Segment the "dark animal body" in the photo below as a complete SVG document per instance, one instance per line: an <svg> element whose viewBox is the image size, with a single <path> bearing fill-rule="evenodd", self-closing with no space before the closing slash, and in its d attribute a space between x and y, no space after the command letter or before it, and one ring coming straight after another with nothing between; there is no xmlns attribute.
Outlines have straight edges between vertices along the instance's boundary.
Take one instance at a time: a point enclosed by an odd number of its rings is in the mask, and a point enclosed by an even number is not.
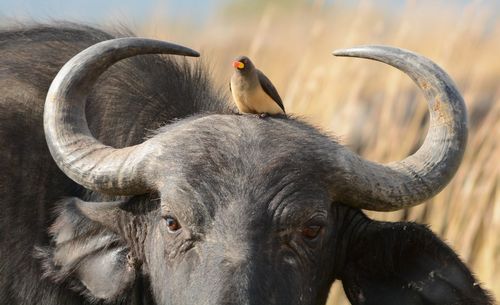
<svg viewBox="0 0 500 305"><path fill-rule="evenodd" d="M99 76L99 65L89 64L94 53L88 53L76 60L75 67L89 67L82 77L55 76L65 63L85 48L113 37L105 32L77 25L62 24L0 31L0 304L27 304L289 304L324 305L332 282L340 279L352 304L492 304L490 299L455 253L424 226L412 223L382 223L367 218L359 208L390 210L414 204L423 199L412 193L404 193L408 185L381 195L374 195L373 189L352 189L351 185L371 183L362 169L376 167L372 162L357 166L358 157L344 154L344 148L314 128L298 120L279 117L262 120L250 115L232 115L223 96L212 87L208 74L198 62L189 63L158 55L135 56L116 63ZM448 151L452 164L441 174L408 166L422 184L428 199L447 183L432 188L432 179L418 175L427 172L451 178L462 154ZM390 173L403 176L400 164L386 171L382 180L391 186ZM137 49L145 42L126 39L127 49ZM178 54L195 55L184 49L160 45L155 49L174 49ZM105 57L114 46L101 45L98 56ZM67 110L59 110L73 101L83 101L86 106L80 109L76 102ZM84 110L86 119L72 112L72 108ZM119 173L113 178L105 169L116 168ZM104 69L118 59L114 58L103 64ZM90 86L85 93L74 88ZM460 147L465 145L462 140L452 140ZM99 79L93 84L85 74ZM84 151L76 157L66 155Z"/></svg>

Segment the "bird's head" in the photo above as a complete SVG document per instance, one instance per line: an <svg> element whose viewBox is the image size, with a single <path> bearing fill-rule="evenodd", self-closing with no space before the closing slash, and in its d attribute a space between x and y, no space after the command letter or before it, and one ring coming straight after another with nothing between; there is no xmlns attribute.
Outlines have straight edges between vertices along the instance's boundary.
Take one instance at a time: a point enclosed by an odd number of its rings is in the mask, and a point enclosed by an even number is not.
<svg viewBox="0 0 500 305"><path fill-rule="evenodd" d="M240 56L233 61L233 67L238 70L241 71L247 71L252 69L253 68L253 64L249 58L245 56Z"/></svg>

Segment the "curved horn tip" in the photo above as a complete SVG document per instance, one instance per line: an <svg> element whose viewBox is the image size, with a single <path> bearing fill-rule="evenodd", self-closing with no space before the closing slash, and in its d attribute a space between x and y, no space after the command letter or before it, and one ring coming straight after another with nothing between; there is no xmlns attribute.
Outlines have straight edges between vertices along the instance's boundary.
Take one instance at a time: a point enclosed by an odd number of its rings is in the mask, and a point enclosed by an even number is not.
<svg viewBox="0 0 500 305"><path fill-rule="evenodd" d="M346 49L342 49L334 50L332 53L332 55L337 56L349 56L348 53L349 55L349 50L353 50L349 48Z"/></svg>
<svg viewBox="0 0 500 305"><path fill-rule="evenodd" d="M180 45L168 42L162 41L162 43L166 45L169 50L174 51L176 52L172 52L172 55L180 55L192 57L200 57L200 53L190 48Z"/></svg>
<svg viewBox="0 0 500 305"><path fill-rule="evenodd" d="M185 55L185 56L194 57L200 57L200 53L194 50L187 48L188 50Z"/></svg>
<svg viewBox="0 0 500 305"><path fill-rule="evenodd" d="M159 42L164 45L165 45L166 49L170 49L171 55L179 55L193 57L200 57L200 53L190 48L180 45L164 41L157 41ZM152 40L150 39L144 39L147 40Z"/></svg>
<svg viewBox="0 0 500 305"><path fill-rule="evenodd" d="M156 52L149 52L152 53L164 53L173 55L177 55L195 57L199 57L200 53L190 48L177 44L161 40L154 39L141 37L124 37L122 38L117 38L103 41L89 48L90 49L93 47L101 46L105 48L111 45L115 48L126 47L128 46L133 47L137 47L143 45L155 46L159 50Z"/></svg>
<svg viewBox="0 0 500 305"><path fill-rule="evenodd" d="M407 50L403 50L399 48L382 45L361 45L363 46L359 46L348 48L346 48L335 50L331 53L335 56L353 57L357 57L362 56L370 52L382 52L391 50L394 51L405 51L409 53L411 53L411 52Z"/></svg>

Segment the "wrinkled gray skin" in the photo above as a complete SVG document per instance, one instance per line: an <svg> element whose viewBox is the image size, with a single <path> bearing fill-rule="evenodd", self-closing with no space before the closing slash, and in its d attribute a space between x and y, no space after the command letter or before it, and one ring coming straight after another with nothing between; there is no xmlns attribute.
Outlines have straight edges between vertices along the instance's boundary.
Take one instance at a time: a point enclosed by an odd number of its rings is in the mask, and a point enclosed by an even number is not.
<svg viewBox="0 0 500 305"><path fill-rule="evenodd" d="M118 197L115 185L100 176L98 191L91 185L85 188L89 175L74 178L78 183L73 182L57 166L48 150L43 133L42 110L49 85L63 64L86 47L113 37L94 29L68 24L55 27L38 27L0 32L0 170L0 304L106 304L315 305L324 304L333 280L340 279L352 304L493 304L453 251L424 226L412 223L386 223L370 220L357 208L347 206L366 201L371 191L360 191L359 198L338 173L347 172L342 166L344 148L316 129L296 119L281 117L261 119L250 116L231 115L223 97L211 87L207 74L199 64L194 67L155 55L135 57L113 65L90 90L85 109L89 131L98 141L116 148L127 147L141 143L149 130L155 130L148 141L156 149L148 150L147 175L139 168L140 181L152 181L147 192ZM145 188L134 180L129 190ZM458 165L454 165L445 175L451 176ZM177 220L178 227L168 226L170 220ZM374 206L385 200L374 196ZM72 177L67 166L57 163ZM355 184L357 177L347 176Z"/></svg>

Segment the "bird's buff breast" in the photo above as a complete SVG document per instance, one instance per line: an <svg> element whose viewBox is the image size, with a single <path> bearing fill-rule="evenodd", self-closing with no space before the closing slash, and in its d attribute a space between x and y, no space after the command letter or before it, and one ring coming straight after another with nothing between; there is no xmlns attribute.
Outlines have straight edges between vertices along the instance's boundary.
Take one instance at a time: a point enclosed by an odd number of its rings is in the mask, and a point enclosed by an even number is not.
<svg viewBox="0 0 500 305"><path fill-rule="evenodd" d="M258 114L262 113L275 114L283 114L282 110L271 97L268 96L260 86L252 89L241 90L241 88L233 88L232 92L233 98L240 112L245 113L254 113Z"/></svg>

